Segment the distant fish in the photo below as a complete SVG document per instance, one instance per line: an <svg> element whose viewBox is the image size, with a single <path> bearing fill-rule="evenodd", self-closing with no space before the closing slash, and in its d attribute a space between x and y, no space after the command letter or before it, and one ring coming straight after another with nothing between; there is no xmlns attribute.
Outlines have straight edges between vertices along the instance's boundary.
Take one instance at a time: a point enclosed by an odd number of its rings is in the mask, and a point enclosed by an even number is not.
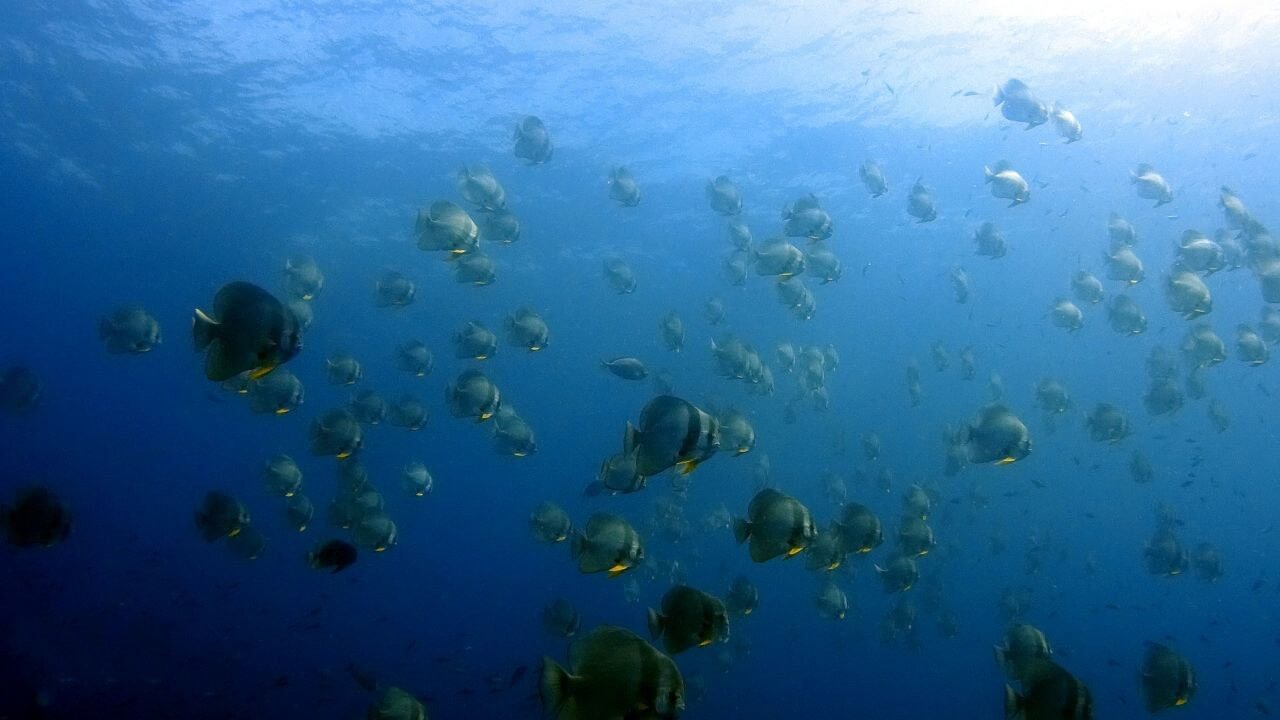
<svg viewBox="0 0 1280 720"><path fill-rule="evenodd" d="M344 668L351 677L352 680L356 680L356 684L365 689L365 692L373 693L378 692L378 678L368 670L352 662Z"/></svg>
<svg viewBox="0 0 1280 720"><path fill-rule="evenodd" d="M993 95L993 104L1001 107L1001 112L1006 119L1016 122L1026 123L1026 129L1030 129L1046 122L1049 118L1049 108L1034 96L1028 86L1023 82L1014 78L995 88Z"/></svg>

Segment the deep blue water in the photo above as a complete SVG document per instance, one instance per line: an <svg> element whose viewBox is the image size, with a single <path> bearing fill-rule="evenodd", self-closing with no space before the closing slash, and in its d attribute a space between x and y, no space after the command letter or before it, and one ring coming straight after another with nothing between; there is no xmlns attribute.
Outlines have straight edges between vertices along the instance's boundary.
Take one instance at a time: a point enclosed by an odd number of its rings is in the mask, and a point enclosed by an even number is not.
<svg viewBox="0 0 1280 720"><path fill-rule="evenodd" d="M1264 300L1249 268L1209 276L1215 307L1205 319L1227 343L1229 359L1207 372L1210 395L1165 418L1145 412L1146 358L1155 345L1177 350L1189 325L1165 306L1162 287L1182 231L1223 228L1217 188L1230 184L1262 223L1275 222L1277 93L1266 72L1277 56L1275 20L1158 11L1141 34L1125 16L1004 18L980 8L807 7L755 2L732 10L434 7L372 2L350 10L293 3L135 3L30 3L0 29L0 363L29 365L45 384L36 412L0 416L1 502L31 483L52 487L75 514L71 537L50 549L0 548L4 718L39 694L48 717L361 717L372 698L343 669L352 662L425 700L431 718L540 717L535 682L543 654L564 659L567 645L541 628L542 606L562 596L582 610L584 628L611 623L644 632L644 613L672 584L668 572L636 570L616 580L578 574L566 547L537 545L526 522L538 501L559 502L580 525L595 511L619 512L641 529L651 558L684 566L691 584L719 594L741 573L760 588L760 610L731 626L751 650L722 671L709 647L676 658L692 691L684 717L1000 717L1004 677L991 658L1007 620L997 604L1003 590L1028 588L1031 608L1019 617L1045 630L1061 663L1092 688L1099 718L1144 714L1135 677L1146 641L1165 641L1195 665L1200 690L1179 717L1249 717L1276 703L1275 451L1276 362L1248 368L1234 356L1235 325L1257 322ZM897 598L883 594L870 564L888 558L894 540L838 575L854 609L843 622L820 618L811 601L820 581L797 560L754 565L726 528L708 529L704 519L722 505L739 516L756 490L749 468L767 454L775 486L806 502L822 525L839 511L823 490L822 473L837 472L892 533L910 483L937 489L936 550L920 562L918 644L881 642L880 622ZM287 416L261 416L205 378L187 337L191 312L234 278L277 289L285 257L311 255L327 277L302 354L286 366L306 384L306 404ZM749 412L760 442L746 457L717 456L696 471L682 508L692 530L677 544L646 530L658 500L675 496L665 475L630 497L580 497L653 390L605 374L599 360L629 354L672 373L681 397ZM325 381L324 358L342 350L362 360L366 387L424 398L432 419L416 434L386 424L367 429L365 462L400 530L399 545L333 576L308 569L303 556L320 540L345 536L320 518L335 488L334 461L307 454L307 423L352 394ZM845 277L815 291L815 317L797 321L776 300L772 279L752 275L740 289L724 281L725 221L708 209L702 185L722 173L738 182L757 241L779 233L779 208L812 191L832 215ZM521 459L496 455L483 428L448 416L443 385L476 362L452 359L451 332L472 318L498 331L506 314L526 303L548 319L552 344L535 355L505 345L481 366L538 434L538 453ZM484 163L496 173L524 230L517 244L489 248L499 280L482 288L456 285L441 257L414 247L413 213L437 198L462 202L453 180L459 166ZM1134 223L1148 278L1128 291L1151 318L1147 333L1124 338L1108 327L1104 307L1085 307L1085 327L1072 335L1050 324L1047 308L1080 267L1101 275L1111 211ZM992 372L1033 434L1033 454L1009 467L974 466L943 476L944 432L985 405ZM1228 564L1220 581L1149 575L1141 559L1161 501L1177 509L1183 544L1214 543ZM246 564L196 535L191 513L214 487L240 496L269 542L262 558ZM834 343L843 361L828 377L831 409L784 420L795 382L776 368L774 345ZM1076 111L1084 140L1064 146L1049 125L1025 131L990 108L988 88L1014 75ZM96 334L98 317L127 302L142 303L162 324L164 344L143 357L108 356ZM713 372L709 341L728 331L753 344L774 369L778 393L762 398ZM318 520L301 536L285 526L281 501L261 489L261 463L283 451L299 460ZM510 128L527 112L545 119L557 145L552 162L530 168L511 155ZM982 167L1004 157L1033 182L1030 203L1009 209L982 184ZM1114 447L1089 440L1083 413L1104 400L1127 410L1135 432ZM1034 402L1033 383L1050 375L1066 383L1075 404L1052 432ZM1151 161L1175 185L1175 202L1157 209L1132 191L1129 170ZM374 306L373 283L388 268L417 282L417 302L400 312ZM395 370L391 349L414 336L435 350L435 372L417 379ZM645 195L637 208L618 208L607 199L606 175L618 163L631 167ZM905 213L907 189L918 176L936 193L940 219L917 225ZM998 223L1011 249L998 261L973 255L972 232L984 219ZM615 295L599 271L607 255L628 259L640 281L634 295ZM416 458L433 472L436 489L420 500L399 492L399 469ZM959 621L958 637L943 638L923 593L934 582ZM856 169L868 157L884 164L890 193L867 198ZM662 348L656 324L671 309L689 331L681 354ZM973 282L968 304L954 303L947 272L962 264ZM1134 449L1152 459L1156 480L1135 485L1127 468ZM911 360L920 363L925 397L912 408L903 376ZM1205 414L1211 398L1227 406L1232 427L1217 434ZM859 438L874 430L885 442L879 461L864 461ZM956 354L972 345L978 376L962 381ZM705 323L703 302L723 298L726 326ZM928 356L935 340L951 352L951 367L935 373ZM895 478L887 494L869 480L885 466ZM1027 572L1032 543L1045 544L1040 571ZM641 582L640 603L623 598L629 578Z"/></svg>

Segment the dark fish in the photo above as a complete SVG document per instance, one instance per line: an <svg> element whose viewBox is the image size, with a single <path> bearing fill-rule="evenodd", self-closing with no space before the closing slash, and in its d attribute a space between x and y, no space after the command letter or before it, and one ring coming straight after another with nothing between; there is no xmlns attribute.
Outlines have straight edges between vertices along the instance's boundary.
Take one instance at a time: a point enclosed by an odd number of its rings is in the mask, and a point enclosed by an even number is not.
<svg viewBox="0 0 1280 720"><path fill-rule="evenodd" d="M687 475L701 463L715 454L719 446L719 422L700 408L678 397L663 395L650 400L642 410L638 427L627 424L623 444L625 453L636 452L638 474L649 477L674 466L680 474Z"/></svg>
<svg viewBox="0 0 1280 720"><path fill-rule="evenodd" d="M196 527L206 541L212 542L220 538L233 536L239 533L249 522L249 516L242 503L235 498L221 491L210 491L204 498L194 517Z"/></svg>
<svg viewBox="0 0 1280 720"><path fill-rule="evenodd" d="M193 318L192 330L195 350L205 352L205 370L208 380L224 381L247 371L252 379L261 378L296 355L302 348L301 330L294 313L267 291L251 283L236 281L224 285L214 297L211 315L197 308Z"/></svg>
<svg viewBox="0 0 1280 720"><path fill-rule="evenodd" d="M1168 647L1157 643L1148 643L1146 654L1141 672L1142 687L1147 707L1150 712L1154 713L1167 708L1186 705L1196 691L1197 685L1194 671L1186 660Z"/></svg>
<svg viewBox="0 0 1280 720"><path fill-rule="evenodd" d="M544 658L540 687L543 707L558 720L592 720L610 718L676 718L684 707L685 685L679 670L672 660L637 636L621 628L601 626L576 643L571 652L572 662L568 670L549 658Z"/></svg>
<svg viewBox="0 0 1280 720"><path fill-rule="evenodd" d="M514 136L515 146L513 151L515 156L524 160L531 165L541 164L547 162L551 159L554 148L552 140L544 123L540 118L531 115L523 118L516 126Z"/></svg>
<svg viewBox="0 0 1280 720"><path fill-rule="evenodd" d="M355 546L345 541L335 539L322 544L308 554L308 564L315 569L331 568L333 573L339 572L354 563L357 558L357 550Z"/></svg>
<svg viewBox="0 0 1280 720"><path fill-rule="evenodd" d="M1045 660L1042 669L1035 678L1024 684L1024 692L1019 694L1006 684L1005 716L1010 719L1021 718L1028 720L1093 720L1093 701L1089 688L1067 671L1052 661Z"/></svg>
<svg viewBox="0 0 1280 720"><path fill-rule="evenodd" d="M13 506L0 506L0 528L4 531L9 543L19 547L29 547L36 546L49 547L67 538L71 528L71 515L56 496L47 488L37 487L21 491Z"/></svg>
<svg viewBox="0 0 1280 720"><path fill-rule="evenodd" d="M652 638L663 638L666 652L673 655L695 646L702 647L727 640L729 636L728 614L724 603L713 596L685 585L676 585L664 595L660 612L650 608L648 612L648 626Z"/></svg>

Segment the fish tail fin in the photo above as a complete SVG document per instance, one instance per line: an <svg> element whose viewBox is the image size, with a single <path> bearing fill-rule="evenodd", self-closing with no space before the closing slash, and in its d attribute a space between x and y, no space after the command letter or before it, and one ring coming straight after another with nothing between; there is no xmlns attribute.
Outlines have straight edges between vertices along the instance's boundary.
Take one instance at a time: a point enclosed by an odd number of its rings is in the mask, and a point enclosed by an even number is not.
<svg viewBox="0 0 1280 720"><path fill-rule="evenodd" d="M1016 720L1024 717L1025 703L1024 698L1016 693L1011 686L1006 684L1005 689L1004 712L1006 720Z"/></svg>
<svg viewBox="0 0 1280 720"><path fill-rule="evenodd" d="M660 637L663 631L664 623L664 617L651 608L648 608L647 623L648 630L652 639L656 639Z"/></svg>
<svg viewBox="0 0 1280 720"><path fill-rule="evenodd" d="M544 657L540 690L541 697L544 707L553 712L555 717L565 717L563 711L573 698L574 684L575 677L549 657Z"/></svg>
<svg viewBox="0 0 1280 720"><path fill-rule="evenodd" d="M741 518L735 518L732 522L732 529L736 542L740 544L746 541L750 536L752 527L750 522Z"/></svg>
<svg viewBox="0 0 1280 720"><path fill-rule="evenodd" d="M207 348L218 336L219 323L197 307L193 315L192 327L194 346L197 351Z"/></svg>

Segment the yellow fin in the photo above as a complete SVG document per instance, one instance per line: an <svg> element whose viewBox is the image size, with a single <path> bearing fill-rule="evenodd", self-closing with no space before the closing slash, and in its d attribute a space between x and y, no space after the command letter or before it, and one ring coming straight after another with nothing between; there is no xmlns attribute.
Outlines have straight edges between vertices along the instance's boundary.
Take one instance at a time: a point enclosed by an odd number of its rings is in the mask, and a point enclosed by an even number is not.
<svg viewBox="0 0 1280 720"><path fill-rule="evenodd" d="M228 537L234 537L240 533L242 528L237 527L228 532Z"/></svg>
<svg viewBox="0 0 1280 720"><path fill-rule="evenodd" d="M806 548L802 547L792 547L787 550L787 557L793 557L801 552Z"/></svg>
<svg viewBox="0 0 1280 720"><path fill-rule="evenodd" d="M1181 696L1176 698L1174 702L1175 706L1180 706L1184 705L1188 702L1188 698L1185 696Z"/></svg>
<svg viewBox="0 0 1280 720"><path fill-rule="evenodd" d="M272 364L268 365L264 365L254 369L249 372L249 378L252 380L259 380L267 375L275 369L276 365Z"/></svg>
<svg viewBox="0 0 1280 720"><path fill-rule="evenodd" d="M1016 458L1011 456L1007 456L998 460L994 464L999 466L1004 465L1010 464L1016 461Z"/></svg>
<svg viewBox="0 0 1280 720"><path fill-rule="evenodd" d="M699 647L705 647L711 645L713 641L712 639L704 639L699 642Z"/></svg>
<svg viewBox="0 0 1280 720"><path fill-rule="evenodd" d="M337 459L345 459L351 456L351 451L345 451L339 453L336 455Z"/></svg>
<svg viewBox="0 0 1280 720"><path fill-rule="evenodd" d="M290 408L283 407L275 409L275 414L282 415L286 414L290 412Z"/></svg>
<svg viewBox="0 0 1280 720"><path fill-rule="evenodd" d="M699 460L686 460L676 463L676 467L680 475L686 476L693 472L696 469L700 462Z"/></svg>

